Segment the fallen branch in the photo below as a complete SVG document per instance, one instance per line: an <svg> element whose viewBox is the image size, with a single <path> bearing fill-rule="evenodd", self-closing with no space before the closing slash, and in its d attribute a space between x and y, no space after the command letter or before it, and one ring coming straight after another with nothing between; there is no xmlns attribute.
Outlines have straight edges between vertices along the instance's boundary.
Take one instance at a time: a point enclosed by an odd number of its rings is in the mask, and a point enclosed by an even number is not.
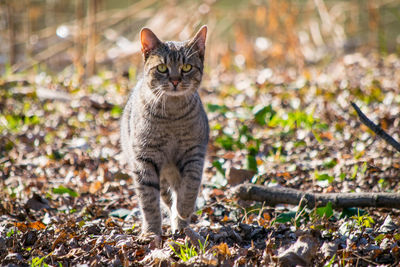
<svg viewBox="0 0 400 267"><path fill-rule="evenodd" d="M384 139L387 143L394 147L396 150L400 152L400 143L399 143L388 134L380 127L372 122L360 109L355 103L351 102L351 104L356 111L362 123L365 125L380 137Z"/></svg>
<svg viewBox="0 0 400 267"><path fill-rule="evenodd" d="M378 207L395 208L400 209L400 193L376 193L372 192L368 193L318 193L306 192L294 189L281 187L269 187L251 184L242 184L233 188L234 195L243 200L250 200L264 202L271 206L278 204L289 204L298 205L302 200L307 207L312 208L319 206L325 206L328 202L332 203L333 207L339 208L360 207Z"/></svg>

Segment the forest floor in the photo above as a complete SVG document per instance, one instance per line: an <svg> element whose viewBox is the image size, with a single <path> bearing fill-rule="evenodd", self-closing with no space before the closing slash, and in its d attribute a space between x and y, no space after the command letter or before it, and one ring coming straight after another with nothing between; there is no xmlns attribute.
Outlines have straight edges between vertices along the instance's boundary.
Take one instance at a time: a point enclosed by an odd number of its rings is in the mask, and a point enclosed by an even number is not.
<svg viewBox="0 0 400 267"><path fill-rule="evenodd" d="M7 74L0 78L0 224L0 263L4 266L74 266L81 263L90 266L147 266L192 265L248 266L296 264L306 266L392 266L400 264L400 211L392 208L332 209L332 205L311 209L284 204L273 207L265 203L242 201L232 194L232 186L246 182L270 186L280 186L316 192L400 192L400 155L360 122L349 101L354 101L369 118L377 123L395 139L400 140L400 58L394 55L383 56L372 54L348 54L322 67L316 66L307 67L300 72L295 69L273 69L224 71L214 70L206 73L200 92L209 117L211 136L197 211L192 218L191 230L206 239L200 247L190 242L184 233L171 235L167 217L164 222L161 248L151 241L138 238L141 228L140 215L131 179L121 158L119 143L119 119L130 88L135 84L136 75L133 69L126 76L105 72L91 78L82 86L75 76L65 72L51 76L43 72L34 74Z"/></svg>

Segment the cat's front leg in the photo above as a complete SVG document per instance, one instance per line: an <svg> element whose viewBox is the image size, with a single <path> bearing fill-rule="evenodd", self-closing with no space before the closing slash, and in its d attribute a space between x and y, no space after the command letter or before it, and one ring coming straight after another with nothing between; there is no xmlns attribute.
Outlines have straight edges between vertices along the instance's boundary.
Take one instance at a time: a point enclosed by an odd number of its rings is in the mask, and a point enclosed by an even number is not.
<svg viewBox="0 0 400 267"><path fill-rule="evenodd" d="M176 209L178 217L182 220L187 222L194 211L199 188L200 188L204 161L204 157L198 157L193 158L187 158L185 162L184 161L180 167L180 170L182 177L181 183L177 191L176 205ZM181 222L181 226L185 224Z"/></svg>
<svg viewBox="0 0 400 267"><path fill-rule="evenodd" d="M156 234L154 235L161 236L161 223L160 200L160 186L159 173L157 165L154 161L148 158L138 157L137 158L134 165L135 167L133 173L134 173L135 191L138 197L139 205L143 217L142 220L142 234L147 235Z"/></svg>

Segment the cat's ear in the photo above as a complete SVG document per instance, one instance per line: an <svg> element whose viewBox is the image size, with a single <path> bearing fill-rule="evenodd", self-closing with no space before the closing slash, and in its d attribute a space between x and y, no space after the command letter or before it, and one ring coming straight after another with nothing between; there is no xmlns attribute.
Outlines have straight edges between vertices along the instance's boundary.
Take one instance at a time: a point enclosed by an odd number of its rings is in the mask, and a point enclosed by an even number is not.
<svg viewBox="0 0 400 267"><path fill-rule="evenodd" d="M161 42L157 37L151 30L147 28L143 28L140 33L141 48L143 55L144 53L145 58L147 57L148 53L155 49L155 48L161 44Z"/></svg>
<svg viewBox="0 0 400 267"><path fill-rule="evenodd" d="M194 38L188 43L189 47L196 47L196 48L199 53L201 59L203 60L204 58L205 51L205 47L207 31L207 26L205 25L200 28L200 29L196 34Z"/></svg>

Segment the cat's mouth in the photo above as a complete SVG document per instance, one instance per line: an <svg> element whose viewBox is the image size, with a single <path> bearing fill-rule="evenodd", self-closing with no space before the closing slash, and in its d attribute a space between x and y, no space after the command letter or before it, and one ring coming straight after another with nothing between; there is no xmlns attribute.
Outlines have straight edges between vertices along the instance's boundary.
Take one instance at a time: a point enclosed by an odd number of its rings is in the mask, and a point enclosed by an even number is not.
<svg viewBox="0 0 400 267"><path fill-rule="evenodd" d="M181 96L188 95L190 93L190 89L186 89L184 90L177 90L165 91L164 94L168 96Z"/></svg>
<svg viewBox="0 0 400 267"><path fill-rule="evenodd" d="M191 92L190 88L185 88L180 85L176 85L178 86L170 86L168 91L166 89L164 93L168 96L182 96L190 94Z"/></svg>

